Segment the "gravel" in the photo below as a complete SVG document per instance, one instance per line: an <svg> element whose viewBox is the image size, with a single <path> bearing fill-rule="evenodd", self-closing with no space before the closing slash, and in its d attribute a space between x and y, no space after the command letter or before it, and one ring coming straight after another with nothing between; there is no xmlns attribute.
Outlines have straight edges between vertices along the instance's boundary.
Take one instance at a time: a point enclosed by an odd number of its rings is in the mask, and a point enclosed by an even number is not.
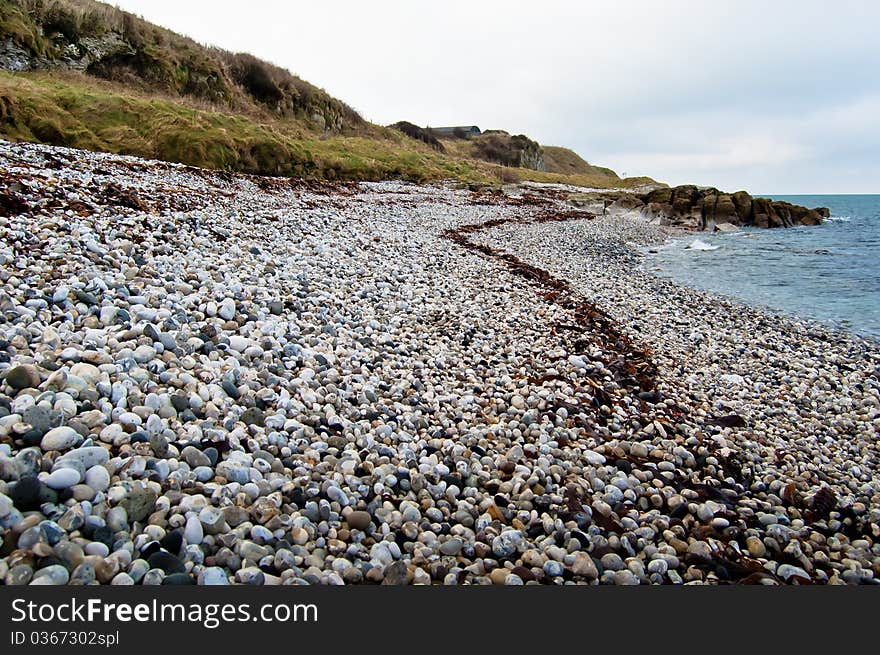
<svg viewBox="0 0 880 655"><path fill-rule="evenodd" d="M444 185L385 183L330 185L215 173L172 164L0 141L6 199L13 193L29 208L21 215L0 215L0 567L5 584L713 584L875 584L880 574L880 499L877 470L880 400L878 343L675 285L646 271L641 249L666 239L666 230L622 216L595 219L564 204L566 189L534 185L490 195Z"/></svg>

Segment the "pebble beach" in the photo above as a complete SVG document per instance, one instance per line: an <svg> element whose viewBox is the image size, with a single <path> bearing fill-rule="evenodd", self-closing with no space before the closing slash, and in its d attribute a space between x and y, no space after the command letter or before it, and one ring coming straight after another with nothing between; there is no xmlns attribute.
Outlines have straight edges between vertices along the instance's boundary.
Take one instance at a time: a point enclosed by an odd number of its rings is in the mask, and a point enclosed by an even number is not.
<svg viewBox="0 0 880 655"><path fill-rule="evenodd" d="M392 182L336 184L244 176L128 157L0 141L0 581L8 585L313 584L460 585L877 584L880 579L880 343L675 284L649 272L640 250L669 238L669 230L629 216L596 216L565 203L566 190L536 185L490 190Z"/></svg>

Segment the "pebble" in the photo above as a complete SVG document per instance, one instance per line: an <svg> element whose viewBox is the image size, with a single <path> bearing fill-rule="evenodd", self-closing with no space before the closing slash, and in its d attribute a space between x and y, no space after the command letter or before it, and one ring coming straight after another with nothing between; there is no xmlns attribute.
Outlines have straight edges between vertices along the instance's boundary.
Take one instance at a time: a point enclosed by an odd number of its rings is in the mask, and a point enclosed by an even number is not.
<svg viewBox="0 0 880 655"><path fill-rule="evenodd" d="M737 548L763 564L771 582L872 583L880 566L875 547L879 482L873 449L880 412L877 343L795 319L765 314L655 276L638 248L660 244L674 229L620 216L534 222L535 207L501 199L477 206L473 192L446 184L363 183L331 197L302 188L263 191L252 179L78 151L46 170L44 156L52 147L2 142L0 160L22 183L26 211L0 225L31 236L41 248L22 249L0 280L5 323L0 329L0 572L8 585L62 579L55 566L70 572L68 584L600 584L713 584L746 575L717 561ZM619 364L635 357L620 342L580 330L568 295L589 299L636 348L648 346L658 375L644 386ZM113 204L92 181L97 170L156 209L149 215ZM487 253L500 249L560 281L551 291ZM553 211L571 212L558 190L510 185L510 194L535 193ZM494 225L460 234L488 251L478 254L442 236L447 230L488 220ZM806 512L818 492L831 511L813 528ZM68 212L58 187L90 204L93 213Z"/></svg>
<svg viewBox="0 0 880 655"><path fill-rule="evenodd" d="M354 529L364 531L368 529L372 521L372 517L368 512L357 510L358 511L353 511L346 517L346 521L351 528Z"/></svg>
<svg viewBox="0 0 880 655"><path fill-rule="evenodd" d="M41 379L39 372L35 366L28 364L15 366L8 370L5 377L5 382L15 390L19 390L38 387L40 383Z"/></svg>
<svg viewBox="0 0 880 655"><path fill-rule="evenodd" d="M61 468L51 473L45 480L45 484L52 489L66 489L80 482L81 478L79 472L71 468Z"/></svg>
<svg viewBox="0 0 880 655"><path fill-rule="evenodd" d="M61 426L50 430L44 434L40 443L40 447L45 451L63 451L68 450L82 442L82 437L78 432L67 426Z"/></svg>

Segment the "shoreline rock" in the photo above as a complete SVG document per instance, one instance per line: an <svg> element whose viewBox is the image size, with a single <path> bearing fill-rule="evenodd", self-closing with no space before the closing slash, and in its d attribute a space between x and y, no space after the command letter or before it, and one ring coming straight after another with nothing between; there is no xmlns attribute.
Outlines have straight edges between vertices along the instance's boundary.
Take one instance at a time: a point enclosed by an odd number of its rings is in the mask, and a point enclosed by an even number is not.
<svg viewBox="0 0 880 655"><path fill-rule="evenodd" d="M740 226L747 227L770 228L819 225L831 215L827 208L807 208L783 201L754 197L744 191L726 193L714 188L683 185L684 186L655 188L645 193L619 192L609 191L570 194L567 199L570 204L600 215L616 215L634 213L654 224L696 231L730 231Z"/></svg>

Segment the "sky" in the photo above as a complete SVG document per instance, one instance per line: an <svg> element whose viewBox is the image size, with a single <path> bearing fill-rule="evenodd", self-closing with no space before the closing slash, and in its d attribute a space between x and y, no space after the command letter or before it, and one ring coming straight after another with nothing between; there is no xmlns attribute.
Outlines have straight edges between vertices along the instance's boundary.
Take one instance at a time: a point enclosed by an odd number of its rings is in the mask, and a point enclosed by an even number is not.
<svg viewBox="0 0 880 655"><path fill-rule="evenodd" d="M403 119L421 125L470 125L525 134L543 144L568 146L589 161L631 176L646 175L674 185L688 183L761 193L880 193L880 1L835 1L621 0L617 2L485 0L427 2L394 0L298 2L289 0L110 0L114 4L203 43L252 54L282 66L351 105L368 120L386 125Z"/></svg>

